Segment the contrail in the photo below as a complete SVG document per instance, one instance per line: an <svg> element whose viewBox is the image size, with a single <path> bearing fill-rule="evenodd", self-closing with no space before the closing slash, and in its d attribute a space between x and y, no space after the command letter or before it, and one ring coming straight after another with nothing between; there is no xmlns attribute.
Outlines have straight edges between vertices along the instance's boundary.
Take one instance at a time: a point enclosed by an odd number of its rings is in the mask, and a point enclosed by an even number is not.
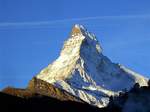
<svg viewBox="0 0 150 112"><path fill-rule="evenodd" d="M127 15L123 16L98 16L92 17L78 18L66 19L60 20L44 21L27 22L5 22L1 23L0 21L0 27L17 27L21 26L19 27L24 26L34 26L49 25L54 25L59 23L72 22L84 21L93 20L108 19L150 19L150 15Z"/></svg>

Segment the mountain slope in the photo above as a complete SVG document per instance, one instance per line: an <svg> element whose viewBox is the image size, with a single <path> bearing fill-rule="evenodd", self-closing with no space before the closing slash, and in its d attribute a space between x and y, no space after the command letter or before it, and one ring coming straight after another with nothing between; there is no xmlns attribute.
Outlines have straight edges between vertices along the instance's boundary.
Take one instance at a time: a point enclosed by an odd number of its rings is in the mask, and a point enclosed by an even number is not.
<svg viewBox="0 0 150 112"><path fill-rule="evenodd" d="M17 88L8 87L4 89L0 92L0 102L1 106L0 111L5 112L9 112L13 111L18 112L42 112L40 111L48 112L52 111L53 112L67 112L65 111L74 112L80 111L95 112L103 112L105 111L101 109L101 110L97 108L90 105L76 97L63 90L58 88L53 85L42 80L38 79L35 76L29 83L27 88L23 89Z"/></svg>
<svg viewBox="0 0 150 112"><path fill-rule="evenodd" d="M112 110L117 109L121 111L122 112L150 112L150 96L149 98L150 92L150 80L149 82L149 86L142 87L138 86L140 85L136 83L133 88L129 91L124 93L122 93L117 97L112 97L110 103L107 108L109 109L107 110Z"/></svg>
<svg viewBox="0 0 150 112"><path fill-rule="evenodd" d="M28 98L32 97L37 94L46 96L50 97L55 98L61 101L73 101L83 103L85 102L67 92L63 90L58 88L53 85L42 80L38 79L35 76L34 79L33 77L31 81L30 79L30 81L27 88L23 89L17 88L8 87L2 90L2 92L10 95L15 96L22 98Z"/></svg>
<svg viewBox="0 0 150 112"><path fill-rule="evenodd" d="M40 72L36 77L39 79L43 80L56 86L57 87L62 89L70 93L75 96L76 96L89 103L90 104L100 107L102 107L106 106L109 102L109 96L119 95L118 94L118 92L124 90L122 89L126 89L129 90L135 83L139 83L142 87L147 85L147 79L140 75L141 74L136 73L125 67L123 65L117 64L112 63L107 57L102 54L102 49L98 41L95 36L87 31L83 26L79 25L75 25L73 28L71 33L67 41L65 41L64 45L59 57L51 64Z"/></svg>
<svg viewBox="0 0 150 112"><path fill-rule="evenodd" d="M27 98L25 95L25 97L21 97L4 93L5 92L0 92L0 105L1 103L0 111L3 112L81 112L79 111L86 112L106 112L101 109L94 107L86 103L82 103L73 101L63 101L50 97L38 94L34 94L34 95Z"/></svg>
<svg viewBox="0 0 150 112"><path fill-rule="evenodd" d="M56 87L51 84L44 81L36 78L35 76L29 83L27 89L28 90L33 91L31 92L36 93L52 97L62 101L73 101L83 103L85 103L77 97L72 95L69 93L63 90Z"/></svg>

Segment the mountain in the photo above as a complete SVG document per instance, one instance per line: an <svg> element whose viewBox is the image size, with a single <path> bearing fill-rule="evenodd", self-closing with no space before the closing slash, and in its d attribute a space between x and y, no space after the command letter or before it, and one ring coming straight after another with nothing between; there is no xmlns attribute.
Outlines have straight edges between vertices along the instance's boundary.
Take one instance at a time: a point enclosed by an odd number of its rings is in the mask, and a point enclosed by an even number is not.
<svg viewBox="0 0 150 112"><path fill-rule="evenodd" d="M140 87L138 83L135 84L131 90L125 92L121 92L120 91L119 96L110 97L110 101L107 107L102 108L98 108L90 105L86 103L81 100L74 98L70 94L70 98L65 91L64 91L44 81L34 78L30 81L30 82L28 87L25 89L21 89L9 87L5 88L4 90L0 92L0 102L1 106L0 111L3 112L13 112L11 111L20 112L42 112L40 111L49 112L67 112L65 111L74 112L85 112L83 111L90 112L149 112L150 100L149 96L150 92L150 81L148 82L149 86L146 86Z"/></svg>
<svg viewBox="0 0 150 112"><path fill-rule="evenodd" d="M30 81L27 88L23 89L18 88L8 87L2 90L2 92L10 95L19 97L24 98L32 97L36 94L42 95L50 97L55 98L61 101L73 101L82 103L86 103L85 102L74 96L67 92L52 85L51 84L44 81L36 78L35 76L34 79L33 77L31 81L30 79Z"/></svg>
<svg viewBox="0 0 150 112"><path fill-rule="evenodd" d="M34 77L29 83L27 88L23 89L8 87L4 89L0 92L0 105L1 103L0 111L3 112L43 112L41 111L48 112L78 112L82 111L91 112L108 112L104 110L106 109L100 109L90 105L87 103L74 96L63 90L53 86L51 84L41 80Z"/></svg>
<svg viewBox="0 0 150 112"><path fill-rule="evenodd" d="M97 39L95 35L89 32L81 25L76 24L73 27L68 39L65 42L60 54L60 55L53 63L48 65L48 67L44 68L35 78L40 79L55 86L56 87L68 92L74 96L75 96L92 105L94 105L101 108L107 106L109 102L109 97L112 96L118 96L120 91L124 90L128 90L127 91L131 89L135 83L139 83L141 87L142 86L147 86L147 81L148 79L137 73L131 70L120 64L116 64L112 62L107 57L103 55L102 50L102 48Z"/></svg>
<svg viewBox="0 0 150 112"><path fill-rule="evenodd" d="M73 101L63 101L50 97L38 94L35 94L29 97L21 97L0 92L0 105L1 103L0 111L3 112L82 112L106 112L101 109L97 108L86 103L77 102Z"/></svg>
<svg viewBox="0 0 150 112"><path fill-rule="evenodd" d="M117 110L121 112L150 112L150 96L149 98L150 92L150 82L149 80L148 86L146 86L140 87L138 83L135 84L133 88L129 91L124 93L120 93L120 95L116 97L112 97L108 106L107 107L108 110Z"/></svg>
<svg viewBox="0 0 150 112"><path fill-rule="evenodd" d="M55 98L62 101L73 101L83 103L85 102L83 101L77 97L72 95L72 94L69 93L63 90L56 87L51 84L44 81L36 78L35 76L29 83L27 89L28 90L33 91L31 92L36 93L51 97Z"/></svg>

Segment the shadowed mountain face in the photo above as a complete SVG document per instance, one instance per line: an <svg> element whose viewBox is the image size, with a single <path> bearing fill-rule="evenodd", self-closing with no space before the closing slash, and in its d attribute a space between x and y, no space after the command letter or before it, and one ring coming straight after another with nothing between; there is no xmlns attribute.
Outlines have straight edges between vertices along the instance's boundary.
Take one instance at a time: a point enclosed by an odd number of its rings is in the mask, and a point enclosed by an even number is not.
<svg viewBox="0 0 150 112"><path fill-rule="evenodd" d="M138 83L135 84L133 88L129 91L128 92L120 93L121 94L117 97L113 97L110 102L109 106L107 108L111 109L109 110L117 109L121 111L122 112L150 112L150 95L149 97L150 93L150 80L149 82L149 86L141 87L140 87Z"/></svg>
<svg viewBox="0 0 150 112"><path fill-rule="evenodd" d="M41 95L37 94L32 95L32 97L25 98L14 96L4 93L0 93L0 105L1 103L0 111L3 112L81 112L79 111L88 112L101 112L101 110L95 107L89 105L85 103L81 103L72 101L61 101L57 99L46 96Z"/></svg>
<svg viewBox="0 0 150 112"><path fill-rule="evenodd" d="M60 112L75 112L79 111L94 112L101 112L102 110L98 108L91 106L88 104L79 99L60 89L55 87L52 85L44 81L34 78L29 82L29 83L28 87L25 89L18 89L9 87L4 89L1 93L0 91L0 102L1 106L0 110L4 110L0 112L13 112L11 111L18 112Z"/></svg>
<svg viewBox="0 0 150 112"><path fill-rule="evenodd" d="M26 89L24 89L6 88L1 92L0 93L0 105L1 103L0 111L3 112L13 112L11 111L18 112L43 112L41 111L48 112L67 112L65 111L74 112L150 112L149 105L150 107L150 96L149 98L150 90L150 84L149 82L149 86L141 87L140 87L138 83L134 85L134 86L130 91L126 92L122 92L117 96L110 98L110 102L107 107L103 108L100 108L94 107L78 99L71 95L69 99L63 97L64 95L69 93L67 93L63 94L63 91L59 89L56 91L59 91L59 94L52 89L57 89L51 85L50 89L51 88L53 94L51 96L51 92L48 96L40 94L44 93L43 90L37 91L40 93L36 93L35 89L32 89L34 84L31 82L36 80L36 78L34 78L30 81L29 86L31 86ZM45 85L45 82L38 80L37 82L42 85L42 83Z"/></svg>

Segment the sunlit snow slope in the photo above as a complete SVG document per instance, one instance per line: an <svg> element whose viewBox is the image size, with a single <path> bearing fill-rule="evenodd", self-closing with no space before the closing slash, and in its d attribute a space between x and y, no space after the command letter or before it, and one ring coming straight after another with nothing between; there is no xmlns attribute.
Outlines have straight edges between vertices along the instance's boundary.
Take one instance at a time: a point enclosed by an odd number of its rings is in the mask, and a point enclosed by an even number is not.
<svg viewBox="0 0 150 112"><path fill-rule="evenodd" d="M75 25L72 30L70 35L67 41L65 41L64 45L59 57L51 64L40 72L36 77L45 81L53 84L56 86L65 90L87 102L91 104L99 107L103 107L107 105L109 101L109 96L113 95L117 95L119 91L121 91L125 89L130 89L135 83L139 83L142 86L147 85L147 79L142 76L119 64L115 64L110 61L107 57L102 54L102 49L98 41L94 35L90 33L81 25Z"/></svg>

